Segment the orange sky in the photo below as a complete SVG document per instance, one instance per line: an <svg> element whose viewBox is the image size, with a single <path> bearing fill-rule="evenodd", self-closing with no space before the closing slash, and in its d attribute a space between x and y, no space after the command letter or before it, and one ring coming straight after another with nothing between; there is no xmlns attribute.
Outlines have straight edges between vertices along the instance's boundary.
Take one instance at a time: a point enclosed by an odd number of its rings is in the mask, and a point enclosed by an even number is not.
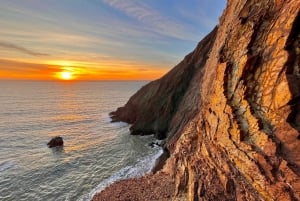
<svg viewBox="0 0 300 201"><path fill-rule="evenodd" d="M50 61L35 63L20 61L8 60L0 59L0 66L6 66L0 69L0 79L43 80L55 80L59 79L64 80L62 73L66 73L70 75L70 80L153 80L159 78L167 72L167 69L163 68L158 68L154 66L136 63L130 63L119 61L113 61L110 63L85 63L73 61ZM114 66L118 64L118 68L111 68L111 66ZM139 67L143 66L144 68Z"/></svg>
<svg viewBox="0 0 300 201"><path fill-rule="evenodd" d="M156 0L146 1L131 1L115 0L87 1L83 0L69 1L53 0L49 1L33 0L29 1L19 0L0 1L0 79L14 79L53 80L62 79L64 74L65 79L84 80L153 80L159 78L172 68L193 50L202 37L209 33L218 22L218 18L225 6L225 0L191 0L187 3L183 1Z"/></svg>

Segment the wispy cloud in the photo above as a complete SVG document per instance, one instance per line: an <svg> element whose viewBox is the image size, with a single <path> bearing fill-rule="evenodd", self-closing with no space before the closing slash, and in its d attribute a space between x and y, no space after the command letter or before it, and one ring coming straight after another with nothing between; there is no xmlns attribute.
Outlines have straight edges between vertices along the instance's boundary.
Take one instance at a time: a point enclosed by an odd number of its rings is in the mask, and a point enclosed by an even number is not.
<svg viewBox="0 0 300 201"><path fill-rule="evenodd" d="M165 36L172 37L184 40L191 39L195 39L195 35L194 35L189 31L185 25L170 18L164 16L154 9L144 4L140 1L135 1L113 0L103 0L103 2L113 8L118 10L122 12L128 16L135 19L140 22L146 25L146 28L152 31Z"/></svg>
<svg viewBox="0 0 300 201"><path fill-rule="evenodd" d="M49 54L38 52L32 50L15 44L6 42L0 41L0 47L13 50L24 53L25 54L33 56L49 56Z"/></svg>
<svg viewBox="0 0 300 201"><path fill-rule="evenodd" d="M68 1L54 0L47 2L37 0L27 1L18 0L0 1L0 36L0 79L14 75L21 79L31 74L42 79L46 77L51 78L52 74L58 71L65 66L81 69L82 79L128 79L134 76L140 79L148 78L150 79L157 78L181 60L183 56L193 49L196 44L213 23L210 19L217 21L213 14L213 10L219 5L219 0L213 0L216 4L209 0L190 0L189 4L183 1L173 1L171 6L170 1L154 0L149 1L131 0L116 0L74 1L71 5ZM64 62L50 62L52 61L70 61L71 65L64 65Z"/></svg>
<svg viewBox="0 0 300 201"><path fill-rule="evenodd" d="M198 5L194 7L195 11L196 12L191 12L190 9L188 9L184 7L177 7L177 12L183 17L191 21L196 24L197 22L202 28L203 29L208 29L208 31L218 24L218 22L212 18L208 16L207 12L209 12L204 8L203 8Z"/></svg>

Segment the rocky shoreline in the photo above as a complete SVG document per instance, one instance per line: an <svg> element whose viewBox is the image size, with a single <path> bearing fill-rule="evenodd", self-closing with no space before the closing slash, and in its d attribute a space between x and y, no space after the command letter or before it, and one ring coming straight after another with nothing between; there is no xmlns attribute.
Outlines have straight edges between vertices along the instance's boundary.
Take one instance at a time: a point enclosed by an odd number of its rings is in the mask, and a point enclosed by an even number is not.
<svg viewBox="0 0 300 201"><path fill-rule="evenodd" d="M136 178L125 180L118 181L109 186L99 193L98 193L93 197L92 201L110 201L108 200L115 201L169 201L173 199L174 195L175 184L175 180L171 176L163 172L159 172L155 174L150 174L140 178Z"/></svg>
<svg viewBox="0 0 300 201"><path fill-rule="evenodd" d="M164 166L167 160L170 156L169 152L167 150L163 150L163 152L156 160L154 167L153 167L151 172L154 174L163 169Z"/></svg>
<svg viewBox="0 0 300 201"><path fill-rule="evenodd" d="M101 191L94 195L92 201L105 201L109 200L118 201L123 201L127 200L133 201L137 200L138 201L169 201L173 196L174 198L175 180L170 175L162 171L163 168L169 156L170 156L167 150L163 150L163 153L156 159L154 167L152 169L150 174L145 175L142 177L128 179L124 180L120 180L110 185ZM158 182L160 183L161 187L157 186ZM144 190L147 189L152 193L146 191ZM156 146L160 146L155 144ZM130 188L126 187L130 186ZM151 194L155 193L155 195Z"/></svg>

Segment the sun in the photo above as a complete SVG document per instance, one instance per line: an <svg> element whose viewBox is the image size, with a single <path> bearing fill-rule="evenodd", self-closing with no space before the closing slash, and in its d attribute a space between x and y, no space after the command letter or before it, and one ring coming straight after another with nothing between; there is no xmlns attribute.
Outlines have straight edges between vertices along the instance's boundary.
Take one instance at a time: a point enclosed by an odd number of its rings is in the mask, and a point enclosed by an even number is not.
<svg viewBox="0 0 300 201"><path fill-rule="evenodd" d="M71 80L72 78L72 73L67 71L64 71L60 73L62 79L65 80Z"/></svg>
<svg viewBox="0 0 300 201"><path fill-rule="evenodd" d="M68 71L63 71L59 73L59 78L63 80L73 80L74 78L73 73Z"/></svg>
<svg viewBox="0 0 300 201"><path fill-rule="evenodd" d="M79 77L81 73L80 69L76 67L67 67L63 66L61 67L55 72L54 72L53 76L56 80L69 81L77 80Z"/></svg>

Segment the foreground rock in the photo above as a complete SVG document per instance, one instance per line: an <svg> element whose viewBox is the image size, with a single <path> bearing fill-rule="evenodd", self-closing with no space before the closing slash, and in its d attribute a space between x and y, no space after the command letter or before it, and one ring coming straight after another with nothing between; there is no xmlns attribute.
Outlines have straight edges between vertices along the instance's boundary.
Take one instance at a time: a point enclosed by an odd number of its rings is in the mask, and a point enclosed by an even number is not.
<svg viewBox="0 0 300 201"><path fill-rule="evenodd" d="M50 148L59 146L63 146L63 138L59 136L52 138L47 144L48 147Z"/></svg>
<svg viewBox="0 0 300 201"><path fill-rule="evenodd" d="M227 7L220 19L220 24L207 37L202 40L194 51L164 77L145 86L132 97L125 106L113 113L113 119L133 123L131 130L133 134L146 134L155 133L158 138L168 137L165 146L170 151L170 156L163 170L175 177L175 196L185 196L189 200L300 200L300 85L300 0L270 0L260 1L232 0L227 2Z"/></svg>

